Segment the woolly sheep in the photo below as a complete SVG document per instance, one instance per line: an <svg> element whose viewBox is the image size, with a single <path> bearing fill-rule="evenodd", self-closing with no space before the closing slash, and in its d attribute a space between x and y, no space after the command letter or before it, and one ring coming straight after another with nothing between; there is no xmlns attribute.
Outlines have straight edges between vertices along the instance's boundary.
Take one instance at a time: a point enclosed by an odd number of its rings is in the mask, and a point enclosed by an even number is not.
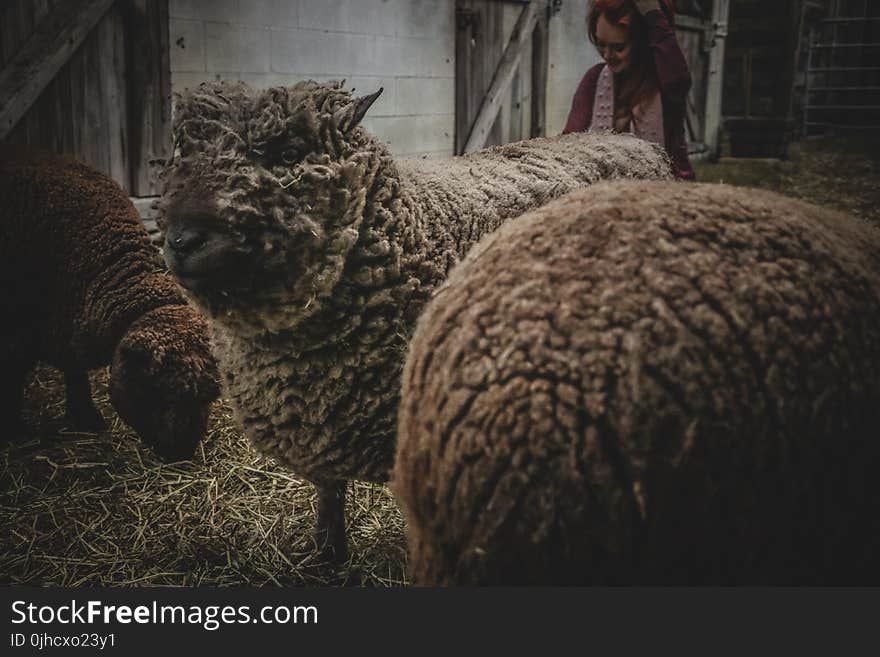
<svg viewBox="0 0 880 657"><path fill-rule="evenodd" d="M845 215L765 192L715 185L623 182L598 184L513 220L475 246L436 294L419 319L403 373L394 487L408 523L410 579L420 585L549 584L861 583L878 580L880 496L875 482L880 448L880 232Z"/></svg>
<svg viewBox="0 0 880 657"><path fill-rule="evenodd" d="M346 479L387 481L392 463L399 383L408 335L422 305L447 272L482 234L495 228L504 220L572 189L610 176L669 177L668 163L660 149L631 137L576 135L518 143L451 160L394 162L387 149L358 125L377 94L355 99L338 84L307 83L255 92L241 83L207 84L185 93L176 105L175 133L176 154L167 171L160 223L165 232L166 262L200 307L212 318L214 342L238 421L255 446L316 485L320 497L315 539L327 557L345 557L344 503Z"/></svg>
<svg viewBox="0 0 880 657"><path fill-rule="evenodd" d="M161 260L127 195L117 184L91 167L68 157L11 149L0 156L0 300L4 319L0 333L0 394L4 398L2 426L22 429L20 416L24 376L39 359L63 370L66 387L67 426L78 430L95 431L106 425L92 402L87 370L111 364L109 389L111 400L121 417L163 458L177 459L190 456L206 430L209 407L219 394L219 374L211 350L206 322L187 303L181 291L169 274L161 272Z"/></svg>

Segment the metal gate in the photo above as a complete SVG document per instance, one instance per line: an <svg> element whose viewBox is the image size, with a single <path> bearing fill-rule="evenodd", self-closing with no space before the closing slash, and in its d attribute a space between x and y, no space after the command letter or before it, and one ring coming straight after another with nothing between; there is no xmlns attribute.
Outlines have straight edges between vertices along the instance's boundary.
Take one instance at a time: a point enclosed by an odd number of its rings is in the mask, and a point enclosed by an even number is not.
<svg viewBox="0 0 880 657"><path fill-rule="evenodd" d="M804 130L807 135L820 134L829 130L842 131L880 131L880 3L875 0L832 0L827 18L820 20L811 32L806 84L806 101L804 107Z"/></svg>

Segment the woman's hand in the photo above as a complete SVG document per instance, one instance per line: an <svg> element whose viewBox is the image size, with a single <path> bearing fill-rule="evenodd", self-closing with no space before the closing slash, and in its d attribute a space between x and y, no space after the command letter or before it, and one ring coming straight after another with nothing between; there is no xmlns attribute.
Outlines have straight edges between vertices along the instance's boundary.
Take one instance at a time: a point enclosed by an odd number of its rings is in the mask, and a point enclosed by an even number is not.
<svg viewBox="0 0 880 657"><path fill-rule="evenodd" d="M657 10L661 10L658 0L633 0L639 12L643 15L650 11Z"/></svg>

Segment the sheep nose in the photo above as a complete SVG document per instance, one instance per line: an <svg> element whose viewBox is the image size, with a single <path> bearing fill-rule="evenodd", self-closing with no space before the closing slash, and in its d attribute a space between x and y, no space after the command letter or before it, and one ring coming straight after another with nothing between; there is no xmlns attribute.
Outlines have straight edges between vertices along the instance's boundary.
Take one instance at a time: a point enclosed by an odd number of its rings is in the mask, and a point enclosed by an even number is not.
<svg viewBox="0 0 880 657"><path fill-rule="evenodd" d="M187 255L193 253L207 242L207 233L203 231L191 228L185 228L177 232L166 235L166 247L181 255Z"/></svg>

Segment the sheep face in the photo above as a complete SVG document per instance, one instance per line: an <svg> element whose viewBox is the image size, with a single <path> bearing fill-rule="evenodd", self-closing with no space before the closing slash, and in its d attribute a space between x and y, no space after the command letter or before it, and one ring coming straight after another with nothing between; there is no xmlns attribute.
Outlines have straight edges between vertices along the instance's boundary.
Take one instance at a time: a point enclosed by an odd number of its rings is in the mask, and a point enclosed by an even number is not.
<svg viewBox="0 0 880 657"><path fill-rule="evenodd" d="M163 231L166 263L191 295L212 317L245 333L282 330L315 312L323 305L342 276L347 257L358 240L367 196L383 149L357 125L378 94L354 100L340 85L304 82L292 87L254 91L241 83L216 83L186 92L179 101L174 129L175 155L165 173L165 188L160 220Z"/></svg>
<svg viewBox="0 0 880 657"><path fill-rule="evenodd" d="M216 362L211 352L206 322L187 306L164 306L147 314L132 325L115 350L111 365L110 398L118 413L162 459L171 461L189 458L206 432L211 403L219 396L219 377Z"/></svg>

